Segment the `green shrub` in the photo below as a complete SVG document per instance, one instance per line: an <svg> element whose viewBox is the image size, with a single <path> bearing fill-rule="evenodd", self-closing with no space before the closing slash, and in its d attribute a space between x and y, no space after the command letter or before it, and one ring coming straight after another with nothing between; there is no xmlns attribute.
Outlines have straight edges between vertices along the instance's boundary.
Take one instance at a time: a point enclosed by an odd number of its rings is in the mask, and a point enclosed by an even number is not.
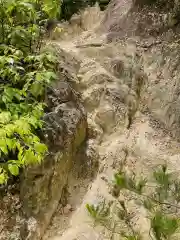
<svg viewBox="0 0 180 240"><path fill-rule="evenodd" d="M129 175L123 170L115 174L112 186L112 193L115 198L115 200L111 202L106 202L104 201L96 206L87 204L86 207L90 215L94 220L96 224L102 224L111 234L111 238L112 240L115 234L122 237L119 239L134 240L145 240L139 231L135 229L132 223L132 220L134 216L127 206L129 204L124 200L119 200L119 196L123 190L130 191L132 200L134 198L139 205L144 207L147 211L147 217L150 223L149 235L151 239L158 240L163 240L180 239L178 238L174 238L180 229L180 181L172 176L173 174L168 173L166 165L162 165L153 172L153 180L150 185L147 180L143 178L138 178L134 175Z"/></svg>
<svg viewBox="0 0 180 240"><path fill-rule="evenodd" d="M55 0L34 1L22 0L1 0L0 5L0 184L7 183L9 176L13 175L15 176L19 174L19 169L31 163L40 163L47 151L47 147L40 140L36 133L38 129L43 128L43 123L42 118L45 106L44 101L45 89L52 81L56 79L56 57L49 52L44 53L40 53L42 43L42 39L45 32L45 24L49 18L55 18L58 12L59 1Z"/></svg>

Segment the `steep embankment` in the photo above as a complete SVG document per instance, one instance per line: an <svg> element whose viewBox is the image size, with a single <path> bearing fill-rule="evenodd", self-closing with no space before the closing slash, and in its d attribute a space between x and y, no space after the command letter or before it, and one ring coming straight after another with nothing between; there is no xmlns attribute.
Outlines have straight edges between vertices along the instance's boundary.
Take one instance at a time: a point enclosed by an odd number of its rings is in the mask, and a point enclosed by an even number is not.
<svg viewBox="0 0 180 240"><path fill-rule="evenodd" d="M87 173L77 176L75 168L69 178L67 205L63 208L63 212L57 211L51 225L43 239L64 240L86 239L90 240L111 239L111 235L107 229L95 228L85 209L86 203L98 204L104 199L114 200L109 191L109 184L114 174L120 167L121 163L125 164L127 171L131 171L149 178L156 166L165 162L168 164L169 169L179 175L180 167L179 163L180 159L179 128L180 106L178 73L178 59L179 43L168 37L168 30L160 36L140 34L139 26L126 18L133 13L134 18L140 20L141 15L136 18L136 10L132 11L132 1L116 1L109 8L105 16L97 7L87 10L81 17L81 27L72 21L71 25L67 25L63 34L61 32L61 40L56 39L52 44L61 52L69 57L63 60L67 68L66 74L71 75L71 83L81 94L82 101L88 113L88 125L89 138L86 158L83 160L89 162L88 155L91 159L89 167L95 166L91 163L98 158L99 170L93 181L89 185L89 177ZM132 222L135 228L139 229L145 239L150 239L149 232L149 223L146 218L146 212L144 208L140 208L131 196L122 192L121 197L127 199L129 209L134 215ZM113 24L120 27L106 34ZM77 76L73 76L73 68L78 72ZM114 234L114 239L119 239L119 235ZM119 40L115 42L114 37L118 35ZM97 25L103 19L103 26ZM75 35L79 28L80 36ZM117 20L117 12L121 18ZM144 22L145 26L153 26ZM120 24L122 25L123 31L121 31ZM126 36L126 40L124 40L126 30ZM83 174L85 169L81 169ZM75 64L77 60L79 64Z"/></svg>

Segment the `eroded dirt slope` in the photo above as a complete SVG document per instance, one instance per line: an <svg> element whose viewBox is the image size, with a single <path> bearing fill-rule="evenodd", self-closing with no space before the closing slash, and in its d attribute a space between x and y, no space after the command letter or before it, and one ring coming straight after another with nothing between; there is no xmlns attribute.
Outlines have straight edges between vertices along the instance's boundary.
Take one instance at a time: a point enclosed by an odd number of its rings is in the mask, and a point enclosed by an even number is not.
<svg viewBox="0 0 180 240"><path fill-rule="evenodd" d="M65 74L72 74L72 85L80 92L83 103L88 113L89 132L88 151L91 161L98 160L99 164L99 169L96 177L92 179L88 174L77 176L73 172L69 178L68 190L70 194L66 206L58 211L45 235L44 239L59 240L97 240L112 239L107 229L93 227L93 222L89 217L85 207L86 203L98 204L103 199L114 199L110 193L108 184L112 179L113 175L120 167L122 161L126 169L150 178L153 170L160 164L166 162L170 170L179 175L180 165L179 122L180 113L179 107L178 54L179 44L165 39L155 43L157 39L150 37L140 41L135 37L129 37L125 40L107 42L106 33L103 27L99 27L105 13L99 11L98 7L94 7L83 13L84 26L80 27L74 23L66 26L65 33L51 42L58 51L68 56L64 61L70 66ZM146 219L146 211L138 206L131 196L122 193L121 197L127 199L129 210L134 213L133 223L135 228L139 229L146 240L150 239L149 232L149 223ZM79 73L75 77L73 74L73 68ZM124 15L128 9L127 4L124 8ZM74 33L79 29L79 37ZM120 237L115 235L114 240Z"/></svg>

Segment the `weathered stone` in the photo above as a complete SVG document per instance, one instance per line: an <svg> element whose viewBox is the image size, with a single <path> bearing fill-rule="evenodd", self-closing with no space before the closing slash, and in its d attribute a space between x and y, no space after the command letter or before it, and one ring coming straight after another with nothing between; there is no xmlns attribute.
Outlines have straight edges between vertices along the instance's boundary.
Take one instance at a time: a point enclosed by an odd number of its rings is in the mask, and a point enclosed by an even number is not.
<svg viewBox="0 0 180 240"><path fill-rule="evenodd" d="M77 178L85 178L85 180L88 176L91 180L93 178L96 173L98 169L99 164L98 161L99 155L97 149L97 141L93 139L90 139L85 142L85 143L79 150L77 154L77 157L79 160L78 164L75 163L73 169Z"/></svg>
<svg viewBox="0 0 180 240"><path fill-rule="evenodd" d="M101 98L105 90L104 91L104 87L99 86L101 85L96 84L94 85L90 88L83 92L82 97L82 99L84 103L84 105L89 112L93 111L93 110L99 106Z"/></svg>
<svg viewBox="0 0 180 240"><path fill-rule="evenodd" d="M180 50L178 45L167 45L163 47L163 52L161 47L155 47L151 53L144 54L144 61L146 73L149 75L148 80L146 84L146 89L142 96L142 105L147 107L148 110L154 118L164 125L165 128L170 131L170 134L179 139L180 135L180 121L179 123L180 115L180 101L179 94L180 90L179 81L179 56Z"/></svg>
<svg viewBox="0 0 180 240"><path fill-rule="evenodd" d="M135 92L140 101L138 109L143 112L149 112L152 117L157 120L168 130L171 135L179 139L180 133L180 123L179 125L180 114L179 105L180 107L179 90L179 57L180 49L177 40L179 29L179 18L176 13L179 11L179 1L165 1L163 0L151 1L152 5L147 5L148 1L117 0L113 0L109 6L106 13L102 28L105 28L108 33L107 40L110 41L114 41L117 39L128 39L123 47L124 49L123 55L125 56L125 51L130 52L132 65L136 66L139 65L143 70L137 68L137 70L132 68L132 70L128 67L126 72L126 67L128 60L127 56L123 59L125 68L124 67L123 81L127 86ZM138 86L140 81L142 82L142 86ZM129 48L134 44L134 48ZM168 21L173 21L172 24ZM162 7L160 12L160 6Z"/></svg>
<svg viewBox="0 0 180 240"><path fill-rule="evenodd" d="M78 98L76 98L75 93L68 84L59 82L57 85L59 87L53 89L52 95L48 95L47 101L51 107L52 111L44 115L45 127L43 131L44 140L49 147L49 153L41 165L28 167L24 172L21 181L21 198L23 206L23 212L27 219L32 218L33 217L37 222L35 230L29 232L27 239L35 240L40 239L49 223L52 216L56 209L61 198L63 189L67 183L68 179L68 175L77 151L80 145L82 144L86 137L87 125L86 115L82 105L78 103Z"/></svg>
<svg viewBox="0 0 180 240"><path fill-rule="evenodd" d="M180 10L179 5L179 1L173 0L168 1L164 0L153 0L155 1L149 0L113 0L109 5L103 23L102 27L108 29L108 35L107 39L109 42L114 41L117 39L125 39L128 37L133 37L135 36L140 38L143 37L147 38L151 37L156 38L160 36L166 32L168 28L176 27L180 21L179 20L179 14Z"/></svg>
<svg viewBox="0 0 180 240"><path fill-rule="evenodd" d="M113 75L117 76L115 77L120 77L122 74L124 70L124 64L122 60L118 58L114 58L113 60L112 58L111 65L111 69L110 69Z"/></svg>

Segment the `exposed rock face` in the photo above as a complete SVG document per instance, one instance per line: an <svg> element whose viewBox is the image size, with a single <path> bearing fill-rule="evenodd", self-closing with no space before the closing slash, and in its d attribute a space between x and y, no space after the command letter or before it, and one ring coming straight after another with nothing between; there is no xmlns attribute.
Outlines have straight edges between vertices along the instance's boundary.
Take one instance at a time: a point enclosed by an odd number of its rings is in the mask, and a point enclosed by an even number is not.
<svg viewBox="0 0 180 240"><path fill-rule="evenodd" d="M145 91L143 92L140 105L141 111L149 111L153 118L159 121L170 131L172 136L179 138L179 121L180 117L179 108L179 84L177 83L179 78L179 43L177 40L179 29L179 21L175 16L179 8L179 1L151 1L150 6L147 1L140 5L140 1L122 0L113 0L107 10L104 20L104 24L108 32L107 40L110 41L121 40L125 38L128 39L124 45L126 49L131 48L131 54L138 57L131 60L133 65L139 64L148 77L145 84Z"/></svg>
<svg viewBox="0 0 180 240"><path fill-rule="evenodd" d="M180 138L180 111L179 107L180 101L179 94L180 88L179 83L179 69L180 71L179 62L179 55L180 51L179 44L173 43L163 43L163 44L153 48L143 55L144 60L144 64L146 71L148 75L147 87L142 97L142 103L145 108L151 113L154 118L164 125L165 128L169 130L170 134L178 139Z"/></svg>
<svg viewBox="0 0 180 240"><path fill-rule="evenodd" d="M43 117L46 123L43 135L44 135L45 141L49 147L49 154L44 161L41 166L30 167L23 174L21 182L21 196L24 214L28 219L33 217L36 224L35 228L29 231L28 236L23 236L22 239L31 239L36 240L41 238L45 229L48 225L51 218L57 207L62 196L63 190L67 183L69 172L71 169L73 162L76 161L76 154L78 149L85 139L86 138L87 126L86 114L82 105L78 101L76 94L67 82L58 82L56 86L53 87L52 91L48 94L47 99L48 106L52 110Z"/></svg>
<svg viewBox="0 0 180 240"><path fill-rule="evenodd" d="M88 203L97 204L103 199L115 201L109 191L107 182L111 182L113 174L118 171L123 164L128 173L133 173L151 180L153 170L159 165L167 163L169 170L179 176L180 170L179 164L180 156L179 143L175 138L179 139L179 121L180 117L179 106L179 42L175 40L177 36L178 26L169 27L168 5L170 14L173 7L168 0L162 10L156 7L164 1L153 1L152 6L147 3L143 6L142 1L120 0L113 0L108 8L103 22L97 31L96 26L80 36L65 43L60 44L62 49L76 58L81 59L79 69L77 73L78 78L75 85L81 93L83 103L88 112L88 129L89 135L98 142L99 160L100 167L97 175L79 207L72 215L69 220L69 228L51 240L95 239L112 239L112 233L105 229L92 228L89 223L89 218L84 206ZM149 232L150 228L146 210L138 206L131 193L121 191L120 200L126 200L129 212L133 213L132 226L141 233L144 239L150 240ZM114 239L119 239L121 234L114 234ZM82 43L82 48L76 46L77 41ZM103 41L101 37L106 34L107 39ZM101 44L93 45L93 40L96 44L98 39ZM174 239L180 239L179 235Z"/></svg>
<svg viewBox="0 0 180 240"><path fill-rule="evenodd" d="M112 0L107 10L107 12L103 22L103 27L107 28L108 34L108 42L117 39L123 39L129 37L136 37L137 39L142 38L155 38L159 36L164 35L166 31L170 29L176 31L176 27L179 22L179 12L180 10L179 5L179 1L171 1L157 0L153 1L149 0L145 1L137 0Z"/></svg>

